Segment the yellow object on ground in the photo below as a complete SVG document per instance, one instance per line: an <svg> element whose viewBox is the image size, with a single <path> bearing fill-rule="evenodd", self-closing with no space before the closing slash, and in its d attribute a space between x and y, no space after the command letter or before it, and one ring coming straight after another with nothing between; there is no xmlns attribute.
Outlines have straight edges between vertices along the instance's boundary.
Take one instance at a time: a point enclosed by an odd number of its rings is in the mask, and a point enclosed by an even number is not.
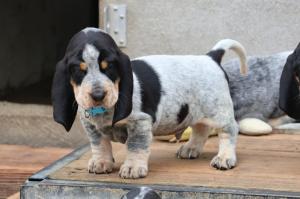
<svg viewBox="0 0 300 199"><path fill-rule="evenodd" d="M157 140L166 141L173 143L177 142L181 142L188 141L192 132L192 128L190 127L188 127L182 134L179 140L178 138L177 140L176 135L172 135L158 136L155 137ZM210 136L214 136L218 134L218 130L216 129L212 129L210 133Z"/></svg>
<svg viewBox="0 0 300 199"><path fill-rule="evenodd" d="M172 136L174 137L170 139L169 142L175 143L173 142L179 142L188 141L190 136L192 132L192 128L190 127L188 127L182 134L179 140L178 141L175 135Z"/></svg>
<svg viewBox="0 0 300 199"><path fill-rule="evenodd" d="M154 137L158 140L172 142L172 143L177 142L187 141L189 138L192 132L192 131L191 127L188 127L182 134L180 138L180 139L177 140L176 136L174 135L158 136Z"/></svg>

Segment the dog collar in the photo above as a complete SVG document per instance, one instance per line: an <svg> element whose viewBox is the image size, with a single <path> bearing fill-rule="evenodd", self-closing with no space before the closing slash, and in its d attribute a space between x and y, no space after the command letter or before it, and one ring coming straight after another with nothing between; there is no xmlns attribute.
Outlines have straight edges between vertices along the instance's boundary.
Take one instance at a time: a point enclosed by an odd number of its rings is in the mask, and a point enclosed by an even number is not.
<svg viewBox="0 0 300 199"><path fill-rule="evenodd" d="M104 114L104 113L108 111L103 107L101 106L96 106L98 107L93 107L89 109L85 110L85 117L87 118L91 117L95 117L95 116Z"/></svg>

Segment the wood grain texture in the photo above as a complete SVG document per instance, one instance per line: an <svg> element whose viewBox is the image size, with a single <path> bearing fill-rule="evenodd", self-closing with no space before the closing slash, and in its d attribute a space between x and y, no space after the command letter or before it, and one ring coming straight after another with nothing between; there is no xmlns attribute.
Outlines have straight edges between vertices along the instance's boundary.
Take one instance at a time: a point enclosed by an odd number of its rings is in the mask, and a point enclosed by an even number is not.
<svg viewBox="0 0 300 199"><path fill-rule="evenodd" d="M65 155L71 151L71 149L51 148L53 147L41 148L34 148L26 146L16 145L0 145L0 198L5 198L19 191L20 187L29 176L58 159Z"/></svg>
<svg viewBox="0 0 300 199"><path fill-rule="evenodd" d="M159 142L152 143L152 151L150 159L149 174L147 178L135 180L126 180L118 178L118 170L125 157L126 151L124 145L118 144L113 144L114 155L116 162L114 171L110 174L100 174L102 175L90 174L87 171L87 162L91 155L89 151L79 159L74 161L51 175L51 179L90 181L129 183L165 185L200 186L214 188L229 188L252 189L281 191L300 192L300 135L294 135L272 134L272 135L256 137L239 136L237 149L238 157L238 166L232 170L226 171L219 171L209 166L210 161L217 152L218 141L217 137L210 138L204 149L204 152L199 159L191 160L180 160L175 157L175 153L181 144L175 144Z"/></svg>

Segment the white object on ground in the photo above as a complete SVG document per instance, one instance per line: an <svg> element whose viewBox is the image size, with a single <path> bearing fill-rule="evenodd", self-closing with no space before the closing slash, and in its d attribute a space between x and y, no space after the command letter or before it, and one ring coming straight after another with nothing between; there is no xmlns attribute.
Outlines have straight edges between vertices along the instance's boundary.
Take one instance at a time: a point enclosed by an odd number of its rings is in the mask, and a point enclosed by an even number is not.
<svg viewBox="0 0 300 199"><path fill-rule="evenodd" d="M251 135L262 135L269 134L272 132L272 128L270 125L263 121L255 118L246 118L240 121L239 122L240 133L242 134Z"/></svg>

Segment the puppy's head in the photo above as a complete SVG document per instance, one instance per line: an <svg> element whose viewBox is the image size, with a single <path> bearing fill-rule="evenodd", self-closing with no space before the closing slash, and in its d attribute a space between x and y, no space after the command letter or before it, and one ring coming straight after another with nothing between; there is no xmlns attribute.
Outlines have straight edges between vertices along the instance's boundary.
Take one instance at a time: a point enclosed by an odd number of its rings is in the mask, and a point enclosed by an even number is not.
<svg viewBox="0 0 300 199"><path fill-rule="evenodd" d="M300 42L297 47L292 54L288 57L281 76L280 83L280 93L279 104L280 108L284 111L291 117L296 119L300 119Z"/></svg>
<svg viewBox="0 0 300 199"><path fill-rule="evenodd" d="M74 121L77 111L78 105L84 109L88 109L95 106L102 106L106 108L114 108L113 124L129 115L132 109L132 102L133 82L131 65L128 56L121 52L111 37L107 33L95 28L86 28L73 36L68 45L64 58L57 64L52 87L52 101L54 109L54 117L55 121L61 124L69 131Z"/></svg>

